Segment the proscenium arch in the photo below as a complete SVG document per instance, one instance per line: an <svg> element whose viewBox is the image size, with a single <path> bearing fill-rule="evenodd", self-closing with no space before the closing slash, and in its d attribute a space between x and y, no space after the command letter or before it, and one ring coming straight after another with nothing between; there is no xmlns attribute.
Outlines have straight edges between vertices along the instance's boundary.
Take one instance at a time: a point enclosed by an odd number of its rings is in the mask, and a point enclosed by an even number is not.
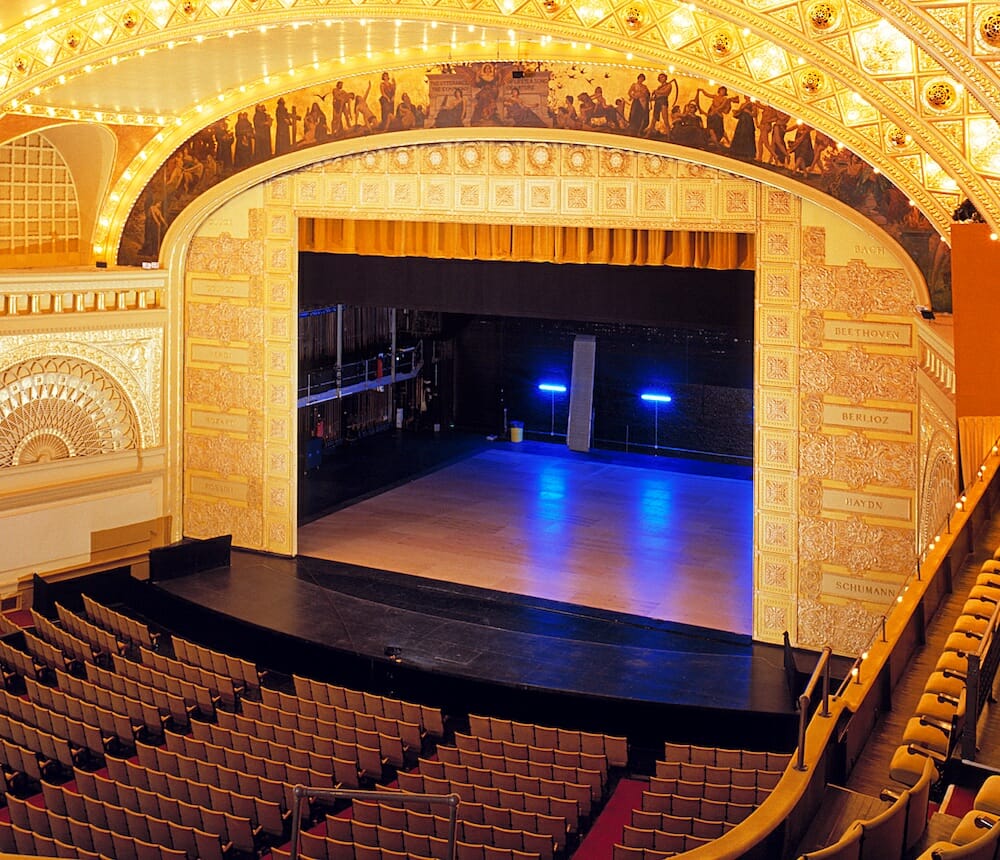
<svg viewBox="0 0 1000 860"><path fill-rule="evenodd" d="M236 239L237 242L248 241L249 255L261 254L263 259L250 261L253 269L247 271L251 277L259 271L265 278L257 281L256 293L262 303L268 301L268 261L273 253L285 261L281 265L279 281L294 282L294 262L289 262L297 248L297 230L294 229L294 221L303 215L323 217L322 197L311 198L312 203L295 204L295 190L300 183L322 183L325 176L338 177L337 171L323 171L322 165L342 157L359 156L374 149L386 150L382 157L387 165L394 149L406 149L413 155L415 150L436 146L499 145L528 146L547 145L558 148L577 145L599 153L621 151L638 158L660 156L699 167L709 162L716 181L723 182L727 176L733 176L733 190L736 191L740 177L734 175L728 158L706 158L706 153L698 152L695 158L689 149L671 147L668 153L666 145L623 137L618 142L628 146L603 147L586 133L568 133L555 142L548 130L533 131L518 128L516 137L511 135L511 130L494 130L490 135L482 133L488 130L466 130L467 144L455 139L455 129L425 130L418 139L412 133L397 133L378 139L379 147L372 147L373 140L355 139L330 143L289 155L278 167L272 159L233 177L194 201L194 204L182 213L168 231L163 246L163 258L169 273L168 293L178 298L171 303L171 331L177 333L169 360L178 368L173 372L181 374L186 351L184 347L183 317L184 317L182 296L187 300L185 291L190 271L192 276L214 271L213 269L188 269L194 239L216 211L220 211L226 220L244 209L225 212L225 207L239 195L248 191L252 193L240 201L249 211L261 206L264 220L254 218L249 222L250 240ZM777 472L768 465L755 466L755 495L759 497L754 507L762 517L766 512L757 506L763 503L768 484L778 487L778 495L766 501L772 503L785 497L793 506L780 524L791 545L787 552L778 549L755 530L754 570L755 585L760 575L766 579L773 568L765 566L763 575L756 569L759 560L788 564L791 571L797 571L795 524L802 515L795 502L796 461L797 438L802 431L797 424L795 403L799 395L797 370L783 390L777 392L772 379L762 379L760 355L769 351L780 360L793 358L799 342L794 333L798 323L791 322L792 332L786 333L769 326L791 307L791 314L798 314L796 296L780 299L779 305L762 303L761 292L772 290L772 277L789 278L797 284L800 264L798 251L776 266L775 248L781 254L780 242L772 248L767 244L767 236L774 235L772 216L766 216L764 210L779 198L791 200L791 219L785 217L784 238L793 242L802 223L798 213L801 206L801 190L794 183L778 182L774 175L762 171L746 177L756 190L757 209L752 209L751 224L758 224L764 238L759 249L756 336L758 358L755 369L755 437L758 437L758 452L774 447L788 449L787 465ZM797 574L792 572L783 604L765 589L755 598L755 637L777 642L774 625L787 623L792 630L796 625L820 623L814 620L820 618L841 638L837 639L846 654L858 643L848 638L858 625L847 619L847 614L819 603L811 594L805 597L811 608L805 621L797 614L797 600L803 599L797 585ZM902 285L901 299L895 303L897 318L919 327L912 305L919 303L926 290L919 274L902 250L876 227L852 211L824 197L810 202L812 218L819 217L819 209L832 211L851 225L856 236L875 234L891 261L889 264L897 285ZM295 424L295 340L281 365L293 368L291 377L284 371L279 377L267 377L267 368L261 368L268 400L260 404L260 414L268 434L258 440L262 452L276 450L287 455ZM182 519L188 516L179 500L186 475L184 468L177 468L171 474L172 488L178 512L184 510L183 517L178 518L177 528L183 527ZM510 213L495 213L492 217L476 216L476 220L510 223L534 223L529 213L511 217ZM174 432L169 435L174 441L170 456L179 466L183 466L183 432ZM278 403L278 416L284 415L287 434L277 436L267 410ZM277 315L283 315L294 333L294 294L282 300L285 310L273 309ZM264 546L265 550L295 553L294 531L296 521L293 508L287 515L292 534L286 549ZM782 409L775 413L765 398L768 393L781 395L791 411L790 414ZM182 427L181 412L186 408L179 400L172 405L170 424L174 429ZM266 235L270 219L280 222L282 238L275 245ZM880 289L880 269L867 269L872 278L862 282L865 288ZM418 218L423 220L452 220L461 216L438 218L426 209L418 206ZM292 498L294 507L294 469L287 479L287 483L280 494ZM792 334L789 345L775 350L773 334L776 330L780 338ZM906 547L912 547L917 523L906 528ZM738 220L720 223L716 229L733 230L736 223L744 224L741 214ZM911 567L911 549L907 548L905 570L898 568L901 579ZM207 256L212 256L211 243L199 246L203 263ZM695 174L678 174L678 176L690 177L673 181L700 183ZM662 217L662 225L669 229L674 219L669 212ZM900 479L901 483L893 486L912 486L915 475ZM872 302L863 302L871 313L880 306L874 297ZM220 278L224 284L227 274L221 271L203 277ZM350 214L343 209L329 213L338 217ZM858 608L850 607L850 618L856 621ZM810 627L810 637L825 636ZM355 215L365 214L362 204L354 210ZM270 499L274 493L265 488L263 495ZM766 343L762 339L765 331L772 340ZM517 174L515 181L527 178L527 174ZM758 636L759 629L768 631L766 637ZM251 300L250 307L266 308L266 305L257 305ZM601 159L599 154L594 160L594 170ZM865 263L858 261L864 278ZM761 255L767 255L770 262L761 262ZM413 164L423 163L419 157L410 161ZM844 274L854 275L841 265ZM282 396L279 391L283 386L287 392ZM580 214L581 222L590 216ZM184 385L173 386L184 391ZM267 454L260 459L270 461ZM208 232L203 238L211 240ZM246 304L243 298L236 303ZM229 238L223 243L230 246Z"/></svg>
<svg viewBox="0 0 1000 860"><path fill-rule="evenodd" d="M959 114L929 116L920 104L899 94L899 90L849 62L803 24L797 28L778 15L752 10L736 2L717 2L713 11L730 27L751 23L752 40L768 37L794 60L785 74L766 81L752 72L740 50L720 58L704 46L718 22L694 20L698 36L675 51L661 32L683 7L658 4L657 15L635 33L626 32L621 22L622 7L609 9L603 24L592 28L583 24L569 6L551 16L530 0L508 14L490 8L454 9L402 5L390 7L347 5L322 7L324 16L335 10L341 18L389 21L405 10L408 20L442 20L522 28L525 34L544 33L594 44L587 61L610 62L643 71L675 64L698 75L722 81L737 91L755 94L836 139L886 174L926 215L946 239L953 209L964 192L990 221L1000 224L1000 198L989 175L969 169L967 127L959 143L936 122L962 122L967 126L974 114L987 117L991 106L978 106L965 117ZM309 68L294 69L295 76L273 74L268 82L247 82L249 94L227 93L223 110L213 103L161 132L162 140L144 152L122 175L102 215L111 227L96 240L98 258L107 258L120 239L120 228L153 170L184 140L213 119L309 83L335 80L341 68L325 68L314 76ZM513 48L464 42L456 50L442 45L426 53L409 48L406 60L389 54L370 59L352 55L352 72L448 62L473 61L502 51L505 59L519 59L529 50L532 60L560 62L581 57L566 45L522 43ZM219 37L235 26L277 24L299 19L309 3L301 2L286 8L214 17L194 15L176 35L198 34ZM801 58L829 77L828 91L812 95L804 93L795 62ZM857 94L865 104L874 106L871 117L856 123L846 117L844 105ZM172 23L154 35L137 34L131 46L161 44ZM925 151L952 184L945 188L930 174ZM904 128L911 138L896 150L886 140L886 136ZM946 56L945 44L934 55Z"/></svg>
<svg viewBox="0 0 1000 860"><path fill-rule="evenodd" d="M235 105L231 104L199 114L195 122L184 123L158 135L159 141L151 148L147 148L118 183L104 219L109 226L107 235L98 240L99 255L114 259L121 241L126 220L151 178L173 152L195 134L219 119L263 100L265 93L255 92L255 98ZM882 165L881 171L923 211L938 231L947 239L947 228L956 199L943 201L927 193L923 187L914 183L912 175L899 170L898 164L884 159L868 137L848 131L838 139L869 162ZM302 90L331 84L340 77L351 77L388 71L392 73L411 66L400 64L383 66L377 58L353 64L350 75L330 76L327 72L296 76L294 90ZM636 72L650 72L651 65L634 62L624 65L616 55L593 49L588 55L588 64L599 67L604 63ZM579 59L551 45L540 51L538 61L564 65ZM825 115L799 105L798 113L806 123L822 131ZM768 92L768 97L774 104L792 111L797 108L783 92ZM478 47L463 58L468 61L493 61L495 57L490 50ZM421 67L454 61L451 56L429 54ZM289 89L273 84L268 89L267 98L289 93ZM733 83L734 89L746 91L749 81ZM707 78L711 68L699 69ZM618 135L606 139L617 140ZM590 132L592 137L600 132Z"/></svg>

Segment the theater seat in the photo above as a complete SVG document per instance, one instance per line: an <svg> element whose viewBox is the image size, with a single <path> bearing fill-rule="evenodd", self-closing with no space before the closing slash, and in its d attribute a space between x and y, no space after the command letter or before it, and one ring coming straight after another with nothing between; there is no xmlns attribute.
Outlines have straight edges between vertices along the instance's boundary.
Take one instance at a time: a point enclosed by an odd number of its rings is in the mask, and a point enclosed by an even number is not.
<svg viewBox="0 0 1000 860"><path fill-rule="evenodd" d="M863 829L858 821L852 823L848 829L837 842L824 848L801 855L798 860L860 860L861 844Z"/></svg>
<svg viewBox="0 0 1000 860"><path fill-rule="evenodd" d="M1000 836L1000 830L997 830L997 826L1000 822L997 816L978 810L974 809L964 815L952 834L949 841L956 845L966 845L984 838L996 829L997 834L994 834L994 844Z"/></svg>
<svg viewBox="0 0 1000 860"><path fill-rule="evenodd" d="M988 813L996 816L1000 816L1000 775L994 775L988 777L984 782L975 796L974 805L974 809L979 811Z"/></svg>

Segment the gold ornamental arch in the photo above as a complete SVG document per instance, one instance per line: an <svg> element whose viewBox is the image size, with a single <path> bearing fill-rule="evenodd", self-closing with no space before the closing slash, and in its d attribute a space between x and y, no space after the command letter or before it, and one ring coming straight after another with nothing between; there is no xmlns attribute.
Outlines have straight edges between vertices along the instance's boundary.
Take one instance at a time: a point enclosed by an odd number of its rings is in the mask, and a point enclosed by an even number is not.
<svg viewBox="0 0 1000 860"><path fill-rule="evenodd" d="M137 55L189 40L221 38L239 28L297 26L330 20L443 21L511 30L518 35L507 59L531 49L533 58L557 62L589 47L588 60L630 65L646 70L670 65L720 81L772 103L848 146L893 180L945 236L954 206L966 195L992 224L1000 224L1000 81L993 64L1000 51L1000 13L987 4L886 3L876 11L854 0L702 0L698 3L592 0L404 0L392 3L363 0L167 0L136 2L98 2L85 6L62 7L9 30L0 54L0 107L7 111L30 111L32 96L58 87L61 81L111 63L142 60ZM178 143L211 120L211 113L192 108L174 119L122 174L107 203L102 249L114 244L114 230L152 170ZM351 67L388 69L407 64L475 59L476 45L463 42L418 55L414 48L368 59L352 48ZM225 93L221 115L302 84L304 69L246 84L247 95ZM340 73L321 66L316 79L329 80ZM490 45L494 57L504 46Z"/></svg>

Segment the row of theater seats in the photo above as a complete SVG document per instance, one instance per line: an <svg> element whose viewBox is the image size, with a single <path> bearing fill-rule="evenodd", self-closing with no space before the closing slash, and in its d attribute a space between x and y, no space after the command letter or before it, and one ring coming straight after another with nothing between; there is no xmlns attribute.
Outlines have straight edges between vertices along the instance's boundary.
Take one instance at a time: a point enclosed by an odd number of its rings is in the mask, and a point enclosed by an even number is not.
<svg viewBox="0 0 1000 860"><path fill-rule="evenodd" d="M984 563L940 654L935 669L928 678L914 714L905 727L901 744L892 758L889 777L904 784L910 783L921 768L920 757L930 757L941 763L948 758L959 728L964 723L966 708L966 683L969 667L969 655L978 653L993 640L998 622L997 611L1000 599L1000 548L992 559Z"/></svg>
<svg viewBox="0 0 1000 860"><path fill-rule="evenodd" d="M366 822L359 819L327 816L325 825L327 838L353 843L427 855L444 860L450 860L447 853L449 819L432 815L434 834L418 833L411 828L421 826L415 816L408 816L404 828ZM488 824L480 824L460 817L457 821L456 839L469 845L484 845L521 852L525 851L534 854L542 860L552 860L555 852L555 840L552 834Z"/></svg>
<svg viewBox="0 0 1000 860"><path fill-rule="evenodd" d="M144 796L142 792L170 798L248 818L254 829L278 840L283 835L287 816L283 810L286 800L284 785L273 780L231 773L196 771L195 778L152 768L131 760L107 757L108 779L93 776L96 795L100 800L134 809L132 797L145 798L152 808L153 797ZM77 785L81 786L81 778L77 776ZM207 776L210 781L202 781L202 776ZM42 795L47 797L45 784ZM47 807L54 808L46 799Z"/></svg>
<svg viewBox="0 0 1000 860"><path fill-rule="evenodd" d="M656 762L655 771L642 795L642 807L632 810L630 823L624 826L621 840L614 845L614 860L658 860L698 848L718 838L748 818L773 790L790 762L790 754L710 747L689 744L665 743L663 759Z"/></svg>
<svg viewBox="0 0 1000 860"><path fill-rule="evenodd" d="M56 659L63 663L68 657L69 665L57 665L52 668L66 669L71 666L99 660L109 662L112 654L119 653L124 646L112 635L90 625L86 628L82 627L86 622L80 619L77 628L91 635L93 639L101 641L102 645L98 646L93 644L89 640L78 637L73 631L58 626L32 608L31 613L33 627L40 637L47 643L46 649L53 647L58 650L45 662L51 665Z"/></svg>
<svg viewBox="0 0 1000 860"><path fill-rule="evenodd" d="M158 645L159 635L150 630L148 626L125 614L116 611L92 599L87 594L82 594L82 601L85 615L93 623L103 629L113 633L120 639L125 641L137 648L144 647L154 651Z"/></svg>
<svg viewBox="0 0 1000 860"><path fill-rule="evenodd" d="M74 822L68 831L72 842L65 842L37 831L25 829L6 821L0 821L0 852L11 855L38 857L69 858L73 860L105 860L123 858L134 858L138 860L190 860L186 852L151 843L92 826L85 822Z"/></svg>
<svg viewBox="0 0 1000 860"><path fill-rule="evenodd" d="M606 753L577 749L571 745L555 746L485 738L456 731L454 735L454 748L438 744L438 756L454 755L453 761L476 766L486 766L482 763L496 758L579 768L600 773L603 786L607 779L609 769L612 765ZM552 741L553 737L540 733L539 741ZM598 749L604 746L602 742L589 745L591 749ZM562 738L571 737L580 733L563 733ZM558 745L561 739L558 732L554 739ZM600 735L588 735L599 740ZM627 757L627 749L622 755Z"/></svg>
<svg viewBox="0 0 1000 860"><path fill-rule="evenodd" d="M574 763L556 763L552 761L542 761L519 756L494 756L439 744L436 759L419 759L420 772L440 777L460 778L461 768L518 774L524 776L558 780L590 786L592 802L599 803L603 795L605 787L605 775L598 767L590 768L581 767L575 757L577 753L561 753ZM560 751L534 748L538 753L551 752L553 760Z"/></svg>
<svg viewBox="0 0 1000 860"><path fill-rule="evenodd" d="M175 656L179 661L230 679L233 683L236 690L240 695L259 695L262 679L262 674L253 663L247 660L220 652L176 636L171 636L171 642Z"/></svg>
<svg viewBox="0 0 1000 860"><path fill-rule="evenodd" d="M606 756L609 766L623 768L628 765L628 741L625 737L545 726L500 718L469 714L469 734L480 739L479 751L487 753L482 740L505 741L532 746L563 750L569 752L580 752Z"/></svg>
<svg viewBox="0 0 1000 860"><path fill-rule="evenodd" d="M882 795L893 802L888 808L872 819L853 822L837 842L823 849L802 856L809 859L846 860L907 856L915 850L925 832L930 788L939 778L938 766L947 760L966 714L966 682L969 654L979 652L995 633L1000 601L1000 552L998 548L993 559L983 564L924 687L913 715L906 723L900 744L890 762L889 778L904 787L901 791L886 789ZM969 857L994 859L1000 828L994 833L989 817L976 810L960 822L949 840L936 843L919 856L924 859Z"/></svg>
<svg viewBox="0 0 1000 860"><path fill-rule="evenodd" d="M441 860L434 855L428 854L423 855L376 846L370 846L359 843L350 843L321 837L310 842L310 849L317 853L307 854L302 850L298 855L301 860ZM489 845L467 843L459 841L456 845L455 860L538 860L538 854ZM271 853L272 860L284 860L291 857L290 853L284 850L273 849Z"/></svg>
<svg viewBox="0 0 1000 860"><path fill-rule="evenodd" d="M444 714L438 709L297 678L297 696L261 689L262 703L252 702L234 688L230 706L253 711L255 718L218 708L214 698L222 692L215 669L202 666L195 680L182 661L163 662L146 647L130 652L159 666L156 670L118 654L111 655L114 671L74 656L72 669L86 671L86 681L65 671L71 664L52 642L36 637L54 666L43 677L59 686L26 683L29 699L8 695L6 724L17 727L23 744L4 756L4 765L12 775L17 765L14 752L38 761L37 748L42 745L39 722L64 733L69 753L88 753L94 763L112 741L116 752L138 751L139 764L109 755L106 759L112 779L99 781L77 776L99 797L66 791L61 807L73 807L76 818L60 811L50 783L42 781L49 813L62 819L48 824L48 831L63 836L72 821L80 822L78 801L106 806L83 852L97 842L107 848L106 830L118 843L119 857L150 856L144 843L155 834L166 852L181 850L192 860L198 855L187 834L166 836L160 821L208 834L203 818L196 826L193 809L227 809L225 814L246 823L250 833L276 840L295 798L290 789L296 782L325 788L334 785L333 776L293 762L318 764L308 747L317 744L325 753L345 750L336 739L302 733L291 725L320 727L324 704L334 709L333 716L352 722L356 738L359 723L408 735L412 743L444 734ZM550 856L565 846L571 826L578 826L581 804L588 811L601 797L609 765L606 749L620 766L628 762L627 743L620 739L521 723L515 743L513 723L503 721L512 759L500 779L527 780L526 787L579 795L571 799L455 782L462 795L462 855L473 860L514 860L519 857ZM457 758L474 753L455 747L452 766L462 768L461 776L478 779L487 773L477 739L473 769ZM0 661L29 678L37 678L40 661L0 641L19 656ZM69 713L79 713L82 725L99 729L94 735L79 734L79 749L72 743ZM383 755L364 776L376 781L391 764ZM52 639L65 642L60 629L42 622L38 627ZM394 836L376 850L389 857L400 849ZM63 756L56 764L66 773L80 760ZM214 836L221 847L231 842L229 826ZM233 826L244 849L250 847L242 824ZM354 845L357 856L371 857L371 846ZM24 778L35 784L46 775L39 769ZM352 776L357 779L357 749L351 749ZM162 747L143 742L145 738L164 741ZM140 814L148 821L144 829L137 821ZM105 712L112 718L101 730ZM555 776L586 780L572 783ZM183 812L188 822L174 820ZM463 742L471 748L475 735ZM506 741L496 740L502 753Z"/></svg>
<svg viewBox="0 0 1000 860"><path fill-rule="evenodd" d="M441 709L423 704L411 703L399 699L309 679L294 674L293 681L301 713L309 713L305 709L310 705L328 705L345 708L358 712L416 723L420 726L421 731L434 738L442 738L445 734L445 715Z"/></svg>
<svg viewBox="0 0 1000 860"><path fill-rule="evenodd" d="M993 860L1000 852L1000 776L990 776L984 782L975 796L972 809L963 817L947 840L936 841L920 856L920 860Z"/></svg>
<svg viewBox="0 0 1000 860"><path fill-rule="evenodd" d="M382 776L384 761L377 746L371 747L351 741L334 739L285 730L266 723L260 723L235 715L224 715L220 712L218 724L192 722L192 735L193 739L206 742L206 755L218 755L211 747L227 749L240 753L270 758L278 757L300 766L321 770L332 768L335 782L342 788L358 789L363 779L374 781Z"/></svg>
<svg viewBox="0 0 1000 860"><path fill-rule="evenodd" d="M538 789L534 791L501 788L494 786L478 785L426 776L417 772L398 772L397 779L399 787L403 792L429 794L457 794L463 802L497 806L519 811L532 812L563 818L566 822L566 833L577 833L580 827L580 801L578 797L565 797L566 784L553 781L529 783L528 787Z"/></svg>
<svg viewBox="0 0 1000 860"><path fill-rule="evenodd" d="M90 850L92 845L78 840L79 826L83 824L123 836L162 846L207 860L205 853L216 856L229 849L252 854L256 851L256 835L248 818L205 806L199 806L174 798L136 790L116 793L115 799L122 798L129 806L96 797L96 786L81 784L79 794L58 786L50 788L45 797L54 801L54 806L40 807L11 795L6 796L11 822L20 827Z"/></svg>
<svg viewBox="0 0 1000 860"><path fill-rule="evenodd" d="M419 755L422 743L418 724L339 708L328 716L335 717L333 721L282 710L253 702L243 702L242 716L257 723L274 726L276 730L284 729L318 737L353 743L379 750L386 761L395 767L403 767L409 754L413 760Z"/></svg>

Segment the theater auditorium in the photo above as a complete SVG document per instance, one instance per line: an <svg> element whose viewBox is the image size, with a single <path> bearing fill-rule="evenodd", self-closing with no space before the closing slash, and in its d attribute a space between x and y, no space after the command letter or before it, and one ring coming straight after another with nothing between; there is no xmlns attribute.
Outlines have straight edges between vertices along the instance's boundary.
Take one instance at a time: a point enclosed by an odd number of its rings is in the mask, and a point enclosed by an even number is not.
<svg viewBox="0 0 1000 860"><path fill-rule="evenodd" d="M1000 409L993 287L1000 257L1000 5L901 0L5 0L0 9L0 739L0 856L186 860L301 857L311 860L659 860L663 858L995 858L1000 855L1000 717L995 713L1000 607Z"/></svg>

